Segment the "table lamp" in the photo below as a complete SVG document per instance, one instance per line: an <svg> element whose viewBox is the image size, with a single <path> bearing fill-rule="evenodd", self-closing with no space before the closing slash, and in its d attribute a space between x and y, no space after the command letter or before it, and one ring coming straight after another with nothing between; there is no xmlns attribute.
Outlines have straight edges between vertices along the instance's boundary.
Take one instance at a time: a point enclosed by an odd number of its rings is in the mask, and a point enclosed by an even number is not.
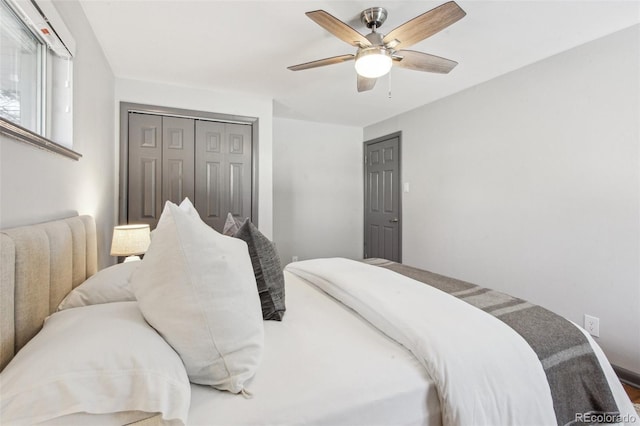
<svg viewBox="0 0 640 426"><path fill-rule="evenodd" d="M148 248L150 243L150 227L146 224L134 224L130 225L122 225L114 227L111 249L111 256L126 256L124 262L140 260L139 255L144 254Z"/></svg>

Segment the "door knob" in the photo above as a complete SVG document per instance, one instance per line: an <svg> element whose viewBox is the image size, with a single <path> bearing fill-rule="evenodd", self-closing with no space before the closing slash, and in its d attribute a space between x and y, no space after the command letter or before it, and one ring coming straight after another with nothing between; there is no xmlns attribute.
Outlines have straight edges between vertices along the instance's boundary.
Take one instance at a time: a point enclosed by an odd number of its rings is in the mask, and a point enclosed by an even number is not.
<svg viewBox="0 0 640 426"><path fill-rule="evenodd" d="M389 221L389 222L394 223L400 222L399 221L399 219L398 218L394 218L390 220Z"/></svg>

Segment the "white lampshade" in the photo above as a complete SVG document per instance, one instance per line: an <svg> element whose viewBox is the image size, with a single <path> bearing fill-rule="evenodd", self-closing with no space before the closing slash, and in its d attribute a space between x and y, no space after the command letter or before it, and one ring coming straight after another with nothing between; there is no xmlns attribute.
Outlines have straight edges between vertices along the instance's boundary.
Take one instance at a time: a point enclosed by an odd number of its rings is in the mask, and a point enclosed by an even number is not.
<svg viewBox="0 0 640 426"><path fill-rule="evenodd" d="M115 226L114 229L110 256L131 256L143 254L146 252L150 244L150 227L146 224L138 224L134 225L127 225Z"/></svg>
<svg viewBox="0 0 640 426"><path fill-rule="evenodd" d="M386 74L390 71L392 64L392 59L387 50L381 47L369 47L371 48L360 49L356 55L355 68L359 75L366 78L377 78Z"/></svg>

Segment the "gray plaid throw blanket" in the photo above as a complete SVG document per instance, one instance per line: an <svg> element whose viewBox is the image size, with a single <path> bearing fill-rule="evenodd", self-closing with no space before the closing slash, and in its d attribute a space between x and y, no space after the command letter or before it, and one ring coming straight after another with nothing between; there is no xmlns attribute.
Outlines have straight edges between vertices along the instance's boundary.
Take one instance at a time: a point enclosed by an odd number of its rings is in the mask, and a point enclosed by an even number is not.
<svg viewBox="0 0 640 426"><path fill-rule="evenodd" d="M488 313L501 320L524 338L537 355L543 367L550 387L556 418L559 425L571 425L601 423L616 423L620 421L619 411L599 362L586 337L572 323L560 316L541 307L511 296L462 281L383 259L365 259L366 263L385 268L426 284L452 295Z"/></svg>

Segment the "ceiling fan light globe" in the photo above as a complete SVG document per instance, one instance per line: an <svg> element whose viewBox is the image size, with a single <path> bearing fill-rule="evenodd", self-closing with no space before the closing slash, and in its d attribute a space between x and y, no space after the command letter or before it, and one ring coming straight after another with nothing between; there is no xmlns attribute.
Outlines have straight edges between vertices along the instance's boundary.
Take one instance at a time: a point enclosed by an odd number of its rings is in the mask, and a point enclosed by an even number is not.
<svg viewBox="0 0 640 426"><path fill-rule="evenodd" d="M356 72L361 76L367 78L378 78L388 73L392 65L392 59L389 53L386 49L378 47L374 47L370 48L362 49L356 54L355 66Z"/></svg>

